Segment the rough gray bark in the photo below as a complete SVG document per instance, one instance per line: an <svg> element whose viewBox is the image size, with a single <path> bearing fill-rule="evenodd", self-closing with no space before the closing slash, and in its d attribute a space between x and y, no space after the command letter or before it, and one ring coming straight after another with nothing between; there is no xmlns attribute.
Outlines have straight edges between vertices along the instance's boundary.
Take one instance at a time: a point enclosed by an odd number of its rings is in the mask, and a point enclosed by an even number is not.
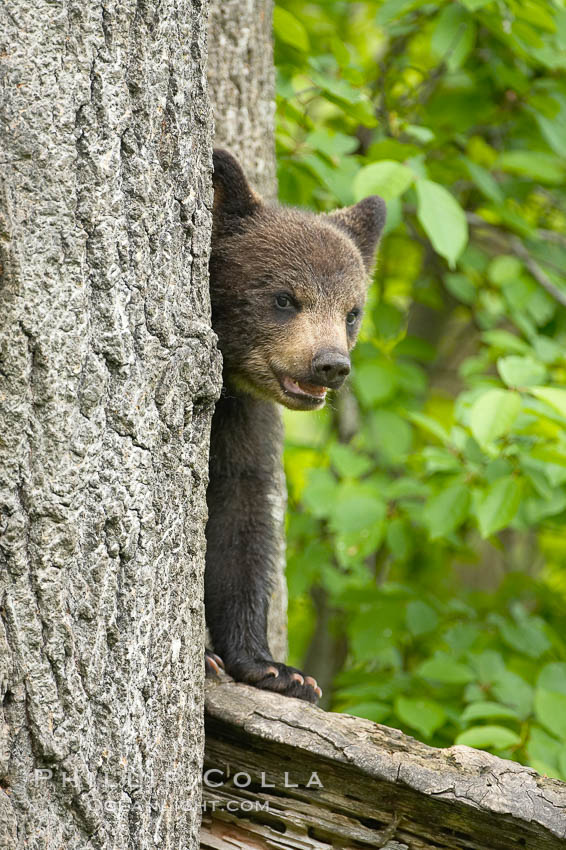
<svg viewBox="0 0 566 850"><path fill-rule="evenodd" d="M274 129L275 87L272 41L273 0L211 0L210 9L208 83L215 121L215 146L227 149L237 157L253 187L267 200L274 201L277 195ZM279 481L274 482L272 498L274 520L281 528L281 547L280 568L276 576L270 609L268 635L270 647L275 658L283 662L287 653L286 615L287 597L284 574L285 554L283 527L286 497L283 472Z"/></svg>
<svg viewBox="0 0 566 850"><path fill-rule="evenodd" d="M227 148L238 158L255 189L268 200L275 200L277 196L274 127L275 95L275 77L273 60L272 33L273 0L210 0L208 83L215 121L215 146Z"/></svg>
<svg viewBox="0 0 566 850"><path fill-rule="evenodd" d="M203 615L202 582L209 422L220 379L219 361L209 327L207 262L210 227L211 122L204 78L206 6L198 0L63 2L8 0L2 5L2 80L0 126L3 191L1 202L0 367L0 595L0 848L190 848L196 846L200 814L199 784L202 738Z"/></svg>
<svg viewBox="0 0 566 850"><path fill-rule="evenodd" d="M204 850L233 850L237 848L314 848L325 850L332 848L376 847L391 850L562 850L566 845L566 783L542 777L532 769L462 745L442 750L431 748L396 730L355 717L328 713L305 703L232 683L207 684L204 813L201 846Z"/></svg>

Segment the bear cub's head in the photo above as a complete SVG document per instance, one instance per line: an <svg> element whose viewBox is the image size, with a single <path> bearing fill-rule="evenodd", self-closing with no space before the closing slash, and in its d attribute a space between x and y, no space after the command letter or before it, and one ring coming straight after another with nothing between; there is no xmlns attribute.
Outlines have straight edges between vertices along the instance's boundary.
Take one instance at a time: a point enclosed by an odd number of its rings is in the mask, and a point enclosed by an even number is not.
<svg viewBox="0 0 566 850"><path fill-rule="evenodd" d="M225 150L214 151L214 199L212 247L210 265L212 320L224 359L224 382L238 390L299 410L313 410L324 406L327 390L339 388L350 371L349 353L357 337L376 248L385 222L385 202L375 195L331 214L319 214L265 203L250 187L237 160Z"/></svg>

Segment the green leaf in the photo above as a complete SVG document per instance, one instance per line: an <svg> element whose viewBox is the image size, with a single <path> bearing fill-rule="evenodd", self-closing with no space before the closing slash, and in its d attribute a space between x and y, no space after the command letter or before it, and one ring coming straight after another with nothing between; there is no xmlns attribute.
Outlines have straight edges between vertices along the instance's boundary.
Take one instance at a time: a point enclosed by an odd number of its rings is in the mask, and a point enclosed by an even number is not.
<svg viewBox="0 0 566 850"><path fill-rule="evenodd" d="M325 469L311 469L308 475L308 483L303 493L303 500L305 504L316 517L325 517L330 513L335 503L338 487L336 480L329 470Z"/></svg>
<svg viewBox="0 0 566 850"><path fill-rule="evenodd" d="M521 482L512 475L496 479L489 487L477 506L476 513L481 534L484 539L509 525L514 518L518 510L522 494Z"/></svg>
<svg viewBox="0 0 566 850"><path fill-rule="evenodd" d="M382 493L385 499L392 500L415 499L419 500L425 498L429 495L429 488L424 482L408 477L398 477L382 488Z"/></svg>
<svg viewBox="0 0 566 850"><path fill-rule="evenodd" d="M562 513L566 508L566 492L558 490L553 490L549 496L541 492L542 498L530 499L526 501L524 506L525 510L524 514L529 525L538 525L547 517L555 516ZM535 487L540 491L547 485L546 478L542 481L538 476L538 480L532 469L529 477Z"/></svg>
<svg viewBox="0 0 566 850"><path fill-rule="evenodd" d="M546 379L546 369L542 364L530 357L521 357L512 355L503 358L499 358L497 362L498 371L503 381L510 387L524 387L539 384Z"/></svg>
<svg viewBox="0 0 566 850"><path fill-rule="evenodd" d="M292 14L279 6L276 6L273 14L273 28L276 36L285 43L305 52L309 52L310 44L307 32L303 24Z"/></svg>
<svg viewBox="0 0 566 850"><path fill-rule="evenodd" d="M497 330L487 331L482 334L482 339L488 344L499 350L522 354L528 353L530 349L527 343L519 337L507 331L496 329Z"/></svg>
<svg viewBox="0 0 566 850"><path fill-rule="evenodd" d="M522 264L516 257L508 255L501 255L494 258L490 264L487 272L489 281L496 286L500 286L516 279L522 273Z"/></svg>
<svg viewBox="0 0 566 850"><path fill-rule="evenodd" d="M404 560L408 557L412 550L412 530L408 523L400 517L396 517L387 522L386 533L386 542L389 549L394 558L400 561Z"/></svg>
<svg viewBox="0 0 566 850"><path fill-rule="evenodd" d="M365 92L352 85L345 79L338 79L326 73L321 73L314 69L310 75L313 82L320 87L322 96L330 102L336 105L365 126L376 126L377 122L372 104Z"/></svg>
<svg viewBox="0 0 566 850"><path fill-rule="evenodd" d="M423 4L423 0L387 0L379 9L377 15L377 23L382 26L399 17L406 14L414 8Z"/></svg>
<svg viewBox="0 0 566 850"><path fill-rule="evenodd" d="M540 36L539 32L533 27L515 17L512 27L512 34L519 42L523 42L523 46L527 45L533 49L528 52L532 55L536 55L540 50L544 49L544 42Z"/></svg>
<svg viewBox="0 0 566 850"><path fill-rule="evenodd" d="M484 7L490 4L493 0L461 0L463 6L467 9L472 12Z"/></svg>
<svg viewBox="0 0 566 850"><path fill-rule="evenodd" d="M405 336L407 319L405 314L391 304L382 301L376 307L373 313L373 322L377 336L380 341L387 341L396 342Z"/></svg>
<svg viewBox="0 0 566 850"><path fill-rule="evenodd" d="M354 382L358 390L362 402L368 406L372 406L391 397L397 389L398 379L393 365L386 361L365 361L354 371Z"/></svg>
<svg viewBox="0 0 566 850"><path fill-rule="evenodd" d="M390 410L378 409L371 414L371 431L375 448L379 452L380 460L387 465L398 465L405 461L407 455L411 448L412 442L412 431L409 425L402 417Z"/></svg>
<svg viewBox="0 0 566 850"><path fill-rule="evenodd" d="M500 677L505 671L505 665L501 653L491 650L486 650L479 652L470 653L469 658L470 664L476 672L478 677L478 681L483 685L490 685Z"/></svg>
<svg viewBox="0 0 566 850"><path fill-rule="evenodd" d="M471 304L476 300L477 290L467 275L453 273L444 275L444 282L448 290L458 299L467 304Z"/></svg>
<svg viewBox="0 0 566 850"><path fill-rule="evenodd" d="M416 672L420 677L447 684L466 684L474 679L474 674L470 667L454 660L450 656L438 655L425 661L418 667Z"/></svg>
<svg viewBox="0 0 566 850"><path fill-rule="evenodd" d="M468 487L460 483L456 483L444 489L430 500L425 507L423 518L429 532L430 539L434 540L448 536L458 528L467 518L470 504L470 492Z"/></svg>
<svg viewBox="0 0 566 850"><path fill-rule="evenodd" d="M491 689L492 693L500 702L508 705L514 708L523 720L531 713L533 700L533 690L529 684L518 674L506 669L497 676L497 680L493 685Z"/></svg>
<svg viewBox="0 0 566 850"><path fill-rule="evenodd" d="M554 691L566 695L566 662L552 662L545 665L540 672L537 681L537 687L550 691Z"/></svg>
<svg viewBox="0 0 566 850"><path fill-rule="evenodd" d="M514 624L507 619L499 618L498 623L502 637L507 644L521 653L534 658L538 658L550 649L551 644L544 630L544 622L539 618L530 616L523 610L521 614L516 615Z"/></svg>
<svg viewBox="0 0 566 850"><path fill-rule="evenodd" d="M359 170L354 181L354 194L357 201L374 194L380 195L385 201L389 201L403 194L415 180L415 174L411 169L394 160L385 160L365 166Z"/></svg>
<svg viewBox="0 0 566 850"><path fill-rule="evenodd" d="M369 487L356 483L341 483L338 488L335 502L332 506L330 513L330 524L334 531L343 533L360 531L371 527L382 522L385 516L385 503L375 495Z"/></svg>
<svg viewBox="0 0 566 850"><path fill-rule="evenodd" d="M530 730L529 738L526 747L529 757L529 762L534 766L535 762L544 765L543 771L548 775L557 775L555 772L558 766L559 758L562 748L561 742L552 736L538 725L533 725Z"/></svg>
<svg viewBox="0 0 566 850"><path fill-rule="evenodd" d="M425 414L418 412L410 412L409 415L410 420L418 426L438 439L441 443L446 443L449 441L449 437L448 433L442 425L435 419Z"/></svg>
<svg viewBox="0 0 566 850"><path fill-rule="evenodd" d="M534 705L536 717L549 731L558 737L566 741L566 694L556 692L536 687Z"/></svg>
<svg viewBox="0 0 566 850"><path fill-rule="evenodd" d="M355 451L352 447L339 443L333 443L329 448L329 455L332 465L341 476L346 477L359 477L365 474L372 468L373 464L370 458L363 454Z"/></svg>
<svg viewBox="0 0 566 850"><path fill-rule="evenodd" d="M465 159L466 168L471 178L477 187L487 198L496 203L502 203L504 199L503 193L497 181L489 171L470 159Z"/></svg>
<svg viewBox="0 0 566 850"><path fill-rule="evenodd" d="M468 243L468 227L464 212L458 203L448 190L439 184L429 180L421 179L416 182L418 205L418 219L437 252L446 259L452 268Z"/></svg>
<svg viewBox="0 0 566 850"><path fill-rule="evenodd" d="M480 749L490 748L491 749L502 750L519 745L521 741L520 736L513 731L501 726L493 725L473 727L458 735L455 742L458 745L464 745Z"/></svg>
<svg viewBox="0 0 566 850"><path fill-rule="evenodd" d="M495 166L514 175L524 176L543 183L560 185L564 181L565 170L561 160L558 156L540 151L516 150L518 151L506 151L499 156Z"/></svg>
<svg viewBox="0 0 566 850"><path fill-rule="evenodd" d="M519 719L517 712L508 707L492 701L483 701L470 704L464 710L461 716L462 721L465 722L481 719L492 718L500 718Z"/></svg>
<svg viewBox="0 0 566 850"><path fill-rule="evenodd" d="M534 342L534 347L535 353L539 360L546 364L552 364L562 359L563 351L559 344L545 336L537 336Z"/></svg>
<svg viewBox="0 0 566 850"><path fill-rule="evenodd" d="M474 44L476 33L475 25L470 15L458 4L450 4L442 9L435 23L430 43L432 50L436 57L444 61L449 71L453 72L460 68L470 52Z"/></svg>
<svg viewBox="0 0 566 850"><path fill-rule="evenodd" d="M393 643L393 636L404 627L404 616L403 607L397 598L387 599L382 598L364 610L356 612L352 617L351 648L354 657L357 661L368 660L375 660L377 650Z"/></svg>
<svg viewBox="0 0 566 850"><path fill-rule="evenodd" d="M559 157L566 158L566 119L563 112L561 118L556 117L550 119L539 113L535 113L535 118L542 133L550 146Z"/></svg>
<svg viewBox="0 0 566 850"><path fill-rule="evenodd" d="M521 409L521 399L518 393L507 390L492 389L480 396L472 405L469 416L469 422L472 433L477 442L482 446L491 443L509 432Z"/></svg>
<svg viewBox="0 0 566 850"><path fill-rule="evenodd" d="M529 392L537 398L545 402L555 409L560 415L566 419L566 390L556 388L538 387L530 387Z"/></svg>
<svg viewBox="0 0 566 850"><path fill-rule="evenodd" d="M374 445L379 453L380 461L387 466L398 466L404 462L411 448L413 435L411 428L403 418L391 410L376 410L371 415L371 432L374 436Z"/></svg>
<svg viewBox="0 0 566 850"><path fill-rule="evenodd" d="M434 630L438 624L438 616L435 611L431 606L420 600L413 600L407 604L406 617L407 627L412 635L416 636L428 633Z"/></svg>
<svg viewBox="0 0 566 850"><path fill-rule="evenodd" d="M548 8L546 3L535 2L537 0L527 0L517 8L517 17L530 22L537 28L546 30L553 33L556 31L556 24L554 18L554 10L552 7Z"/></svg>
<svg viewBox="0 0 566 850"><path fill-rule="evenodd" d="M320 128L306 135L305 144L314 149L322 152L332 158L337 158L353 152L357 148L358 144L357 140L353 137L340 132L331 131L324 128Z"/></svg>
<svg viewBox="0 0 566 850"><path fill-rule="evenodd" d="M423 126L409 124L404 127L404 132L423 144L427 144L435 139L435 134L428 128Z"/></svg>
<svg viewBox="0 0 566 850"><path fill-rule="evenodd" d="M354 530L340 530L333 524L335 532L335 553L339 564L346 569L357 567L364 559L374 554L382 543L385 531L385 510L377 509L377 517L374 513L370 518L370 523L363 528L359 528L358 517L351 524L346 517L346 525L354 526ZM364 572L364 579L367 577Z"/></svg>
<svg viewBox="0 0 566 850"><path fill-rule="evenodd" d="M442 448L434 446L426 446L422 451L422 459L424 460L427 473L442 472L458 472L460 469L460 461L454 453Z"/></svg>
<svg viewBox="0 0 566 850"><path fill-rule="evenodd" d="M407 725L416 730L426 737L431 737L433 733L443 725L446 719L446 712L439 703L426 699L415 699L399 696L395 702L395 711L400 720Z"/></svg>
<svg viewBox="0 0 566 850"><path fill-rule="evenodd" d="M382 723L391 713L391 705L380 702L371 702L361 702L350 705L346 705L343 710L347 714L368 719L376 723Z"/></svg>
<svg viewBox="0 0 566 850"><path fill-rule="evenodd" d="M332 192L341 204L346 205L353 203L354 199L352 193L352 175L357 169L355 162L350 158L344 158L341 162L341 168L339 169L328 163L325 158L315 154L305 154L302 159L302 163L307 166L323 185L331 192Z"/></svg>
<svg viewBox="0 0 566 850"><path fill-rule="evenodd" d="M459 655L470 648L477 640L481 635L481 631L479 624L465 623L460 622L448 628L442 635L442 640L453 650L456 655Z"/></svg>
<svg viewBox="0 0 566 850"><path fill-rule="evenodd" d="M559 47L566 48L566 9L556 8L555 11L555 20L557 31L556 40Z"/></svg>

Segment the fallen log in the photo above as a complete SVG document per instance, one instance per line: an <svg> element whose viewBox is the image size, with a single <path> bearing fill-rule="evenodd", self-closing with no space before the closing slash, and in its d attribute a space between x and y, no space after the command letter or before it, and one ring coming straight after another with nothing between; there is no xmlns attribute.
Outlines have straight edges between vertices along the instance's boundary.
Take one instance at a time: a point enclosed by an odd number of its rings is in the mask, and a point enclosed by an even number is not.
<svg viewBox="0 0 566 850"><path fill-rule="evenodd" d="M527 767L462 745L439 750L425 745L399 731L352 716L329 713L295 699L286 698L230 682L206 683L206 742L201 843L202 850L226 850L276 848L381 848L387 850L566 850L566 783L544 777Z"/></svg>

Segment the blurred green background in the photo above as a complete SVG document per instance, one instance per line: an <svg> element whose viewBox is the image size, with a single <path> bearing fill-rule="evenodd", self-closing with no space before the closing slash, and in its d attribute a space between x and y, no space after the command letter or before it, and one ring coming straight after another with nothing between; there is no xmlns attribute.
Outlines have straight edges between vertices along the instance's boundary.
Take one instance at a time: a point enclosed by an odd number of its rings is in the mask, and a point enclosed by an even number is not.
<svg viewBox="0 0 566 850"><path fill-rule="evenodd" d="M292 661L317 677L325 690L325 706L396 726L432 745L468 744L530 764L543 773L566 780L566 196L566 12L561 2L496 0L352 2L282 0L275 9L277 88L277 145L281 201L325 211L377 192L388 202L388 220L348 388L318 414L287 414L286 468L289 488L288 544L289 620Z"/></svg>

